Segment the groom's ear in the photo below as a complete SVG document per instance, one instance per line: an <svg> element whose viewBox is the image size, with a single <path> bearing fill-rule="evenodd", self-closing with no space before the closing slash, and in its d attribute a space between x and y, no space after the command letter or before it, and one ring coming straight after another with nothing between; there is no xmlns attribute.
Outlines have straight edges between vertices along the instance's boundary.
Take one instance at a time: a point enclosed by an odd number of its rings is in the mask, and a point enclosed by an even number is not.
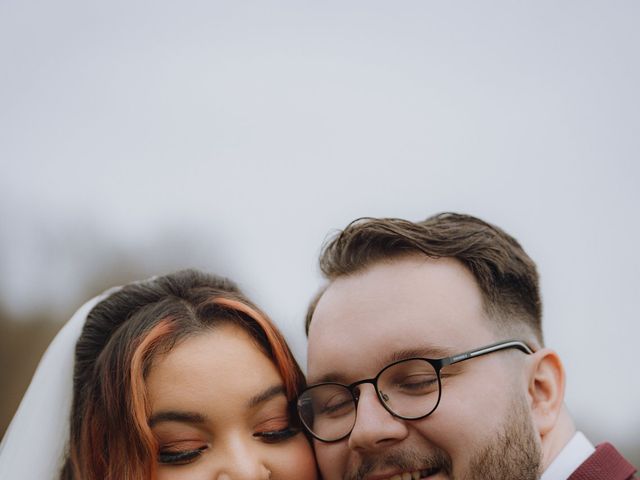
<svg viewBox="0 0 640 480"><path fill-rule="evenodd" d="M565 373L561 360L556 352L546 347L537 351L530 357L528 383L527 391L534 425L541 436L546 435L556 424L563 405L565 388Z"/></svg>

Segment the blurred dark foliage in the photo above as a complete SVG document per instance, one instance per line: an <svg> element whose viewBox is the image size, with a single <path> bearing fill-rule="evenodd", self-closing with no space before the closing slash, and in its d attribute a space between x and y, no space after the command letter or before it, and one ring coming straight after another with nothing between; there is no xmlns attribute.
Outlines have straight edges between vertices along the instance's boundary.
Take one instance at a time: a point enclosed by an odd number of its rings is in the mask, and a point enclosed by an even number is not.
<svg viewBox="0 0 640 480"><path fill-rule="evenodd" d="M17 408L43 353L54 336L61 327L64 322L55 322L44 313L17 320L10 319L5 309L0 306L0 389L2 393L0 405L0 437L2 437Z"/></svg>
<svg viewBox="0 0 640 480"><path fill-rule="evenodd" d="M3 436L27 388L39 362L50 342L74 312L79 307L87 300L114 285L121 285L131 281L146 278L150 274L130 263L118 262L116 267L103 271L100 277L86 283L82 295L66 314L55 313L45 310L40 312L18 317L10 315L7 309L0 303L0 393L0 438Z"/></svg>
<svg viewBox="0 0 640 480"><path fill-rule="evenodd" d="M60 268L71 269L77 282L71 290L73 295L64 311L47 308L46 302L36 310L28 313L14 313L7 306L9 302L6 291L0 291L0 438L3 436L28 386L39 361L51 340L70 317L84 302L108 288L184 268L192 267L209 270L206 266L212 262L216 265L224 265L223 248L207 234L196 235L189 229L167 229L149 233L149 238L137 245L124 245L115 241L97 226L85 219L74 219L68 223L53 223L31 222L21 231L22 237L38 239L29 255L29 261L38 265L46 265L50 272ZM15 252L11 246L20 242L9 235L13 230L0 228L0 275L9 275L8 270L2 268ZM56 279L42 275L38 282L53 281ZM0 203L0 218L3 211Z"/></svg>

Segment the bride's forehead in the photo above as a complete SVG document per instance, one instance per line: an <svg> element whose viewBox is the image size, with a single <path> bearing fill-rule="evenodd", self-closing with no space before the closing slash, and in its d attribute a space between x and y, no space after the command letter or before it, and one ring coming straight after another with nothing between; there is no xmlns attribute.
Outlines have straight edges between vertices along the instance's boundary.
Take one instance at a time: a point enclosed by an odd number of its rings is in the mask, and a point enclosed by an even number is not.
<svg viewBox="0 0 640 480"><path fill-rule="evenodd" d="M236 409L238 413L247 410L244 406L261 391L275 385L282 385L282 380L274 364L257 346L252 337L237 325L204 332L189 338L155 361L146 379L147 392L153 411L170 410L178 407L200 412L214 418L220 412L227 414L232 409Z"/></svg>
<svg viewBox="0 0 640 480"><path fill-rule="evenodd" d="M251 360L255 360L261 363L271 363L271 361L258 346L256 341L243 327L230 323L224 323L215 327L201 330L181 339L167 351L163 352L154 362L155 368L161 364L169 364L195 367L196 365L203 364L233 365L238 366Z"/></svg>
<svg viewBox="0 0 640 480"><path fill-rule="evenodd" d="M155 358L147 376L147 384L151 386L163 381L172 383L189 384L201 383L208 385L223 383L230 385L242 384L250 379L258 379L262 376L278 376L277 370L271 359L266 356L249 333L237 325L227 324L214 329L204 330L181 341L170 350Z"/></svg>

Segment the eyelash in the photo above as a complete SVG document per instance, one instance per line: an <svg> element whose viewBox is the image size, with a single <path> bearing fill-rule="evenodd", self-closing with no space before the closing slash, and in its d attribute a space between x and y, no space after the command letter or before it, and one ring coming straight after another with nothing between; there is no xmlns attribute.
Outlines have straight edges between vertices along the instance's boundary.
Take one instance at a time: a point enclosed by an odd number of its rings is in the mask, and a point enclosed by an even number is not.
<svg viewBox="0 0 640 480"><path fill-rule="evenodd" d="M198 459L207 448L207 445L194 450L174 451L159 451L158 458L159 463L166 464L182 465L190 463ZM257 432L252 435L256 438L258 438L267 443L277 443L282 442L296 435L299 431L294 428L288 427L282 430Z"/></svg>
<svg viewBox="0 0 640 480"><path fill-rule="evenodd" d="M253 434L254 438L258 438L268 443L278 443L286 440L294 436L298 433L298 430L289 426L281 430L271 431L258 432Z"/></svg>
<svg viewBox="0 0 640 480"><path fill-rule="evenodd" d="M174 451L160 451L158 455L158 462L165 464L174 464L178 465L190 463L195 460L209 447L204 446L194 450Z"/></svg>

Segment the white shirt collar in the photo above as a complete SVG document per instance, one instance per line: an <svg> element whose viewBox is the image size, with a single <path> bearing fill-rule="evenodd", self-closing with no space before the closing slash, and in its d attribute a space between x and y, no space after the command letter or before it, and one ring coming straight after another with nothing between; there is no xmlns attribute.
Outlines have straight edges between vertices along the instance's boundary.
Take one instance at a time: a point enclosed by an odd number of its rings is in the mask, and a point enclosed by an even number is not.
<svg viewBox="0 0 640 480"><path fill-rule="evenodd" d="M578 431L574 435L571 440L567 443L545 471L539 480L565 480L590 456L594 453L595 448L591 442L585 437L583 433Z"/></svg>

